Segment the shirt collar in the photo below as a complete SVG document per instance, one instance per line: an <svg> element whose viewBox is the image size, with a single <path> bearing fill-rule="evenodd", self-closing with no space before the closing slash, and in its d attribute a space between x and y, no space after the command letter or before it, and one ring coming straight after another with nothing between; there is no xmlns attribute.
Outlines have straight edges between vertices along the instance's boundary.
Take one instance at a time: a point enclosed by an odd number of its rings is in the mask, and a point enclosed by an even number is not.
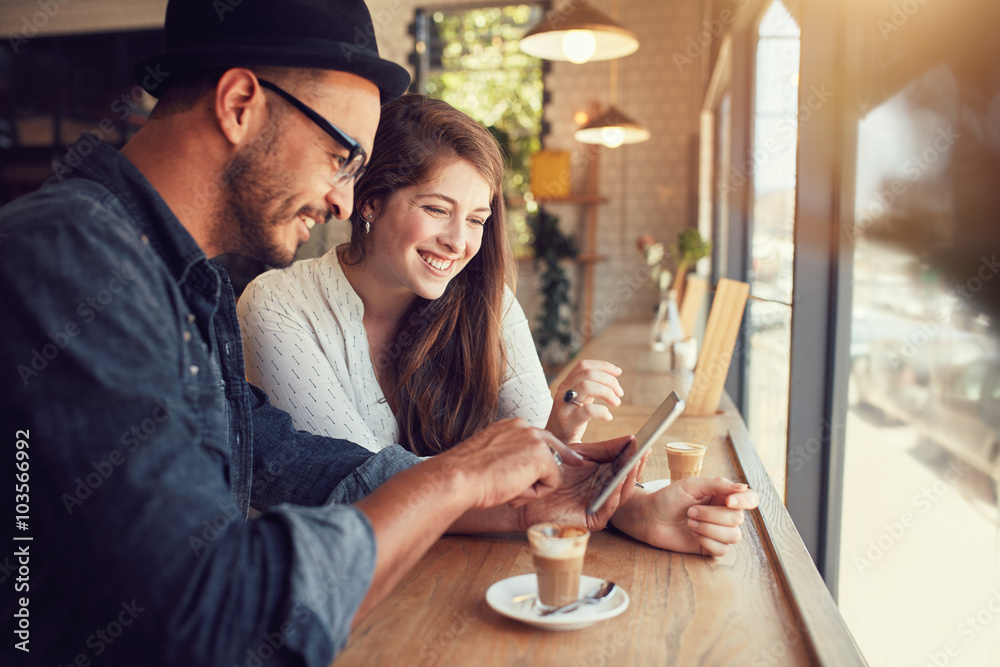
<svg viewBox="0 0 1000 667"><path fill-rule="evenodd" d="M79 140L69 148L64 162L68 162L70 156L77 156L77 165L69 169L76 176L97 182L113 193L125 208L141 233L148 238L150 246L159 254L179 284L188 279L191 268L207 259L204 252L159 194L134 164L112 146L89 132L84 132Z"/></svg>

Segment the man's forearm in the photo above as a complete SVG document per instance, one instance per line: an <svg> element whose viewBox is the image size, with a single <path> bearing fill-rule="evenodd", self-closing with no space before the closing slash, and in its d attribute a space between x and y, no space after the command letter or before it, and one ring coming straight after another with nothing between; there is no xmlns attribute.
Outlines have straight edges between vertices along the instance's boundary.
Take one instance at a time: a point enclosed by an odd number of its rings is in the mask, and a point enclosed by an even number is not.
<svg viewBox="0 0 1000 667"><path fill-rule="evenodd" d="M396 475L355 505L372 523L377 545L377 555L372 584L355 617L355 623L390 592L406 573L471 505L472 499L467 492L468 484L464 483L462 475L454 466L442 465L440 459L430 459Z"/></svg>
<svg viewBox="0 0 1000 667"><path fill-rule="evenodd" d="M451 534L479 534L517 532L527 529L523 524L523 512L508 505L503 505L483 510L471 510L467 511L448 527L447 532Z"/></svg>
<svg viewBox="0 0 1000 667"><path fill-rule="evenodd" d="M560 486L562 476L552 453L554 447L566 448L547 432L532 428L521 419L493 424L456 447L397 474L354 506L369 518L375 533L377 555L372 584L356 616L355 621L385 597L436 540L451 526L483 532L492 528L509 530L518 525L508 513L510 501L527 503L548 495ZM504 508L491 513L480 510L492 507ZM565 449L565 458L573 453Z"/></svg>

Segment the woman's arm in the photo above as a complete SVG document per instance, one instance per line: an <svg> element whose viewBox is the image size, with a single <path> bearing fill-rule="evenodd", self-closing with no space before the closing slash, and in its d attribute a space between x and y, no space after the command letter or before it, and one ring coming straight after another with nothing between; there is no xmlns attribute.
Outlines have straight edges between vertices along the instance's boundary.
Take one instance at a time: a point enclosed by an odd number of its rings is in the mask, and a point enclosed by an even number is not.
<svg viewBox="0 0 1000 667"><path fill-rule="evenodd" d="M528 321L521 307L508 289L505 294L507 305L502 326L502 340L506 347L508 367L498 396L498 419L518 417L537 427L544 427L552 407L552 399L532 337Z"/></svg>

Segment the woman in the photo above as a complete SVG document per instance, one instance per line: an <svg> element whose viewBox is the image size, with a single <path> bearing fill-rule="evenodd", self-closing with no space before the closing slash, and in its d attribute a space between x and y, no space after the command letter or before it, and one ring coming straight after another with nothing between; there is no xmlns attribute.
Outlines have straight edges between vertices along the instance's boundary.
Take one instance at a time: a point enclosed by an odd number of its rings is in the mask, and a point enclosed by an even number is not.
<svg viewBox="0 0 1000 667"><path fill-rule="evenodd" d="M531 338L528 323L512 292L513 260L507 241L501 184L503 164L499 145L480 124L443 102L412 94L384 107L367 173L357 182L350 242L321 257L262 275L248 287L238 304L249 380L266 391L277 406L290 412L297 428L359 442L373 451L397 443L424 457L446 450L499 418L518 417L545 428L565 442L580 441L590 418L612 419L606 405L620 406L619 368L606 362L584 361L577 365L558 389L561 400L553 404Z"/></svg>

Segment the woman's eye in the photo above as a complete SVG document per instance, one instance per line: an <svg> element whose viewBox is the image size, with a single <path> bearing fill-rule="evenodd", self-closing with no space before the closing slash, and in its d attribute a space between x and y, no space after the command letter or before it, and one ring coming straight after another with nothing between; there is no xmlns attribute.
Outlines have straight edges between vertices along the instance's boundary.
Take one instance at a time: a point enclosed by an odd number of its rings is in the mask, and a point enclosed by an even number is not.
<svg viewBox="0 0 1000 667"><path fill-rule="evenodd" d="M484 219L474 218L472 218L468 221L476 225L481 226L485 226L486 222Z"/></svg>
<svg viewBox="0 0 1000 667"><path fill-rule="evenodd" d="M424 209L428 212L435 215L446 215L446 211L440 208L432 206L424 206Z"/></svg>

